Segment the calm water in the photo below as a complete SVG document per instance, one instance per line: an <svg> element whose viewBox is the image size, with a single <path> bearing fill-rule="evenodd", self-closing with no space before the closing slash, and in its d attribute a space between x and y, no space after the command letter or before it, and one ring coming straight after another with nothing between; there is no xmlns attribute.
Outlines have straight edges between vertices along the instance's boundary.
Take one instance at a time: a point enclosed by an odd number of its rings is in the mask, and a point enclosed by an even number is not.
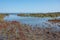
<svg viewBox="0 0 60 40"><path fill-rule="evenodd" d="M56 24L54 25L48 22L49 19L54 19L52 18L45 17L45 18L33 17L23 17L15 15L11 15L4 17L4 20L7 21L14 21L12 20L17 21L23 24L25 24L33 25L33 27L35 27L37 23L38 26L43 28L48 27L52 27L55 32L56 30L60 31L60 27L57 25ZM57 17L58 20L60 17ZM46 23L48 24L45 24Z"/></svg>
<svg viewBox="0 0 60 40"><path fill-rule="evenodd" d="M18 21L24 24L28 24L32 25L41 24L44 22L48 21L49 19L53 19L51 18L47 18L49 17L44 18L34 17L23 17L15 15L11 15L4 17L5 22L6 21L10 21L15 20L13 21Z"/></svg>

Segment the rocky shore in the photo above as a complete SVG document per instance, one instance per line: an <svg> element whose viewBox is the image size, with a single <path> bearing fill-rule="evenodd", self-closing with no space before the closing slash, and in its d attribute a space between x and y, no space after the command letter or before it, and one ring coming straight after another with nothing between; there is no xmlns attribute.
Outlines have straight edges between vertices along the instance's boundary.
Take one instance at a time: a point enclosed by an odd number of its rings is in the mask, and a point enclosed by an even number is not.
<svg viewBox="0 0 60 40"><path fill-rule="evenodd" d="M49 27L51 26L44 28L37 27L37 26L32 28L31 26L24 24L24 25L16 21L12 21L8 22L4 21L0 21L0 40L60 40L60 31L51 31L55 28L53 27Z"/></svg>

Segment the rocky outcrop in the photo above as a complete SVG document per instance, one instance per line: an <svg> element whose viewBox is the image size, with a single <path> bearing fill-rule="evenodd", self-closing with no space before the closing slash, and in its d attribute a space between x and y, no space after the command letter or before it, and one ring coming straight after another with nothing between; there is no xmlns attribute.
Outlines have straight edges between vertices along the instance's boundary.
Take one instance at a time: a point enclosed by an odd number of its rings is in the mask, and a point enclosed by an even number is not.
<svg viewBox="0 0 60 40"><path fill-rule="evenodd" d="M58 23L60 22L60 20L56 19L54 20L53 18L52 20L48 20L49 22Z"/></svg>

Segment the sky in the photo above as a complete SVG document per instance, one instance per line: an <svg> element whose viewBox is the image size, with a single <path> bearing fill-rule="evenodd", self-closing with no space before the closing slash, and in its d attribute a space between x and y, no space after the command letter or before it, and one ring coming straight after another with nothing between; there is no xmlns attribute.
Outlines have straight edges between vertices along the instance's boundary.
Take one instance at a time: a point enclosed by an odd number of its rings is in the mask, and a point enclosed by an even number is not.
<svg viewBox="0 0 60 40"><path fill-rule="evenodd" d="M60 0L0 0L0 13L40 13L53 12L60 12Z"/></svg>

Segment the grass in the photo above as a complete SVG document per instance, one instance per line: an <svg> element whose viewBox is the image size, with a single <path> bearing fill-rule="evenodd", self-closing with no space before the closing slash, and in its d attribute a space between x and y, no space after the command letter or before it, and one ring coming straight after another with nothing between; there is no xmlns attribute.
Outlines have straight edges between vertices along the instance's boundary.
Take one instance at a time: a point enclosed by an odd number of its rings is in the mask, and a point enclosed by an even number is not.
<svg viewBox="0 0 60 40"><path fill-rule="evenodd" d="M51 13L34 13L28 14L30 13L22 14L18 14L18 16L26 16L30 17L28 16L35 17L56 17L60 16L60 12L55 12Z"/></svg>
<svg viewBox="0 0 60 40"><path fill-rule="evenodd" d="M56 17L60 16L60 12L53 12L51 13L22 13L18 14L20 13L16 14L19 16L22 16L27 17L25 16L30 17L28 16L35 17ZM0 13L0 18L4 18L3 17L8 15L11 14L13 15L17 13L12 13L14 14L10 13Z"/></svg>
<svg viewBox="0 0 60 40"><path fill-rule="evenodd" d="M0 14L0 21L3 20L4 17L8 15L9 14Z"/></svg>

